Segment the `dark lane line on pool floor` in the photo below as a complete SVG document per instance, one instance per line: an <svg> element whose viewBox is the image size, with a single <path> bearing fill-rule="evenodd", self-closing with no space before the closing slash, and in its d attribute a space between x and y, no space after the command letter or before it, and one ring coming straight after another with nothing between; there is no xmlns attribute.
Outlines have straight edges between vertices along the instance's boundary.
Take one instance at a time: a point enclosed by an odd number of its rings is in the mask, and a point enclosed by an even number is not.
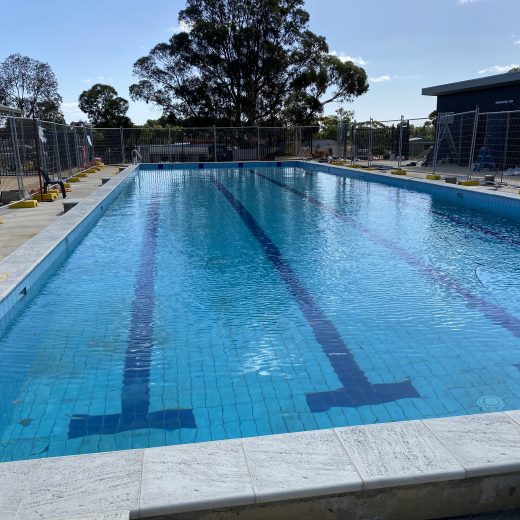
<svg viewBox="0 0 520 520"><path fill-rule="evenodd" d="M194 416L191 409L172 409L150 412L150 374L154 344L153 331L154 333L153 316L155 296L154 292L156 269L156 255L157 249L160 205L158 201L152 201L149 208L143 238L131 312L131 319L125 360L121 393L121 413L104 415L75 415L70 419L68 435L69 439L95 434L112 434L139 429L151 428L167 430L196 427Z"/></svg>
<svg viewBox="0 0 520 520"><path fill-rule="evenodd" d="M405 398L416 398L420 396L409 380L391 383L372 384L358 365L334 324L329 320L296 274L291 268L276 245L271 240L252 215L234 195L211 174L209 179L223 195L243 221L262 248L266 256L278 273L292 297L298 305L304 317L311 328L315 338L323 350L343 387L337 390L306 394L307 403L312 412L322 412L334 407L354 407L379 404Z"/></svg>
<svg viewBox="0 0 520 520"><path fill-rule="evenodd" d="M454 215L450 215L439 210L436 210L428 207L428 212L444 220L472 230L491 237L501 242L506 242L516 246L520 246L520 239L508 236L495 230L482 225L469 222L463 218ZM415 201L411 202L407 201L407 205L417 208L422 207ZM385 196L385 200L392 202L392 200L389 196ZM394 188L400 191L401 188Z"/></svg>
<svg viewBox="0 0 520 520"><path fill-rule="evenodd" d="M477 310L494 323L503 327L515 336L520 338L520 320L501 307L492 303L473 293L435 267L420 259L399 246L394 242L383 237L373 230L354 219L317 199L286 184L256 171L252 170L258 176L281 188L294 194L319 207L330 214L368 236L372 241L386 248L411 266L439 284L447 288L465 299L469 306Z"/></svg>
<svg viewBox="0 0 520 520"><path fill-rule="evenodd" d="M509 237L498 232L494 230L481 225L468 222L461 218L452 215L448 215L436 210L429 209L430 213L439 217L445 220L452 222L456 224L481 233L485 235L490 236L502 242L506 242L516 246L520 246L520 240L513 237Z"/></svg>

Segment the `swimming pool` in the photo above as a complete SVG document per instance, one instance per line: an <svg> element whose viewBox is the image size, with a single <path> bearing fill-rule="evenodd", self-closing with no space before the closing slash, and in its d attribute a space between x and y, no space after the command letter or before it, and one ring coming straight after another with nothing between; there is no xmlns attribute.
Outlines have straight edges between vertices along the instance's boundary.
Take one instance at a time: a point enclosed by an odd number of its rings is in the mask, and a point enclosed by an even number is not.
<svg viewBox="0 0 520 520"><path fill-rule="evenodd" d="M184 169L142 169L58 269L2 329L0 448L1 461L175 444L399 420L449 416L520 407L520 262L518 221L453 206L428 194L297 167L251 168L245 163L244 168Z"/></svg>

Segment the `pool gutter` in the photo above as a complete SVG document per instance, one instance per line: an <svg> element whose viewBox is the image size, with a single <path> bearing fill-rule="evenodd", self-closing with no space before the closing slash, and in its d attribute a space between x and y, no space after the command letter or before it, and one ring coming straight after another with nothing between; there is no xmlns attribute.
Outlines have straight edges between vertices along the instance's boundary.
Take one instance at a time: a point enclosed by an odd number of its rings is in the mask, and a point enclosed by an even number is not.
<svg viewBox="0 0 520 520"><path fill-rule="evenodd" d="M76 518L112 520L126 518L260 518L264 517L333 518L349 514L348 518L428 518L520 507L520 410L507 412L369 425L183 445L12 462L0 464L0 519L69 519ZM0 263L0 318L8 320L20 298L36 290L55 264L65 258L125 187L137 170L131 165ZM358 171L348 168L291 161L283 165L303 167L438 194L459 203L479 208L503 204L505 214L520 215L520 196L507 194L478 192L474 188L458 187L414 179L396 178L388 174ZM478 197L486 197L486 203L478 205Z"/></svg>

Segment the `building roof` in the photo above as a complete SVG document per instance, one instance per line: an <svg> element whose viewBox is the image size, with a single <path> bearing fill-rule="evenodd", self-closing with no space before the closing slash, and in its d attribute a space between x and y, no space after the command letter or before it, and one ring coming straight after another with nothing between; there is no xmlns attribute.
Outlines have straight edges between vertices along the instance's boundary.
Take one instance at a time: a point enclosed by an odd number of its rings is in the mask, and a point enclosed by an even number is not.
<svg viewBox="0 0 520 520"><path fill-rule="evenodd" d="M485 89L500 86L504 86L517 84L520 85L520 72L514 72L512 73L507 73L473 79L424 88L422 90L422 95L433 96L438 96L469 91Z"/></svg>

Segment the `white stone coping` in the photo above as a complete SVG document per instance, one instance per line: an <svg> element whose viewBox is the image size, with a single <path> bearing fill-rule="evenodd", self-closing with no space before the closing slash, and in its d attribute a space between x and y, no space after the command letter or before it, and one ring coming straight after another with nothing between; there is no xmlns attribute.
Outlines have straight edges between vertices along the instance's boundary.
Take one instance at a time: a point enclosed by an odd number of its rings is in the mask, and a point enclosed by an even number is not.
<svg viewBox="0 0 520 520"><path fill-rule="evenodd" d="M0 465L0 518L23 520L44 519L101 518L144 518L193 511L276 502L369 490L520 472L520 411L454 417L349 427L191 444L4 463Z"/></svg>

